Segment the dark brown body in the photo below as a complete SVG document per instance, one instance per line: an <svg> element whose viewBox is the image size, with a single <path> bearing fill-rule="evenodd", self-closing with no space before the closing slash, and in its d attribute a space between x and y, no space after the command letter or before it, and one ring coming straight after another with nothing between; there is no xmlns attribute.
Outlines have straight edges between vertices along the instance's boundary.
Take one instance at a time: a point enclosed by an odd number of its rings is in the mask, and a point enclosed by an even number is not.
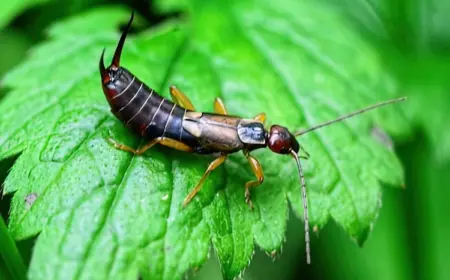
<svg viewBox="0 0 450 280"><path fill-rule="evenodd" d="M114 115L136 133L149 140L159 137L164 137L181 142L192 148L193 152L204 154L219 152L232 153L247 148L251 150L260 147L265 147L265 131L262 124L253 120L246 120L238 117L209 113L194 112L186 109L161 96L124 68L120 67L116 69L108 68L110 80L103 85L105 94ZM256 128L260 133L250 133Z"/></svg>
<svg viewBox="0 0 450 280"><path fill-rule="evenodd" d="M114 115L136 133L149 140L162 136L182 141L192 147L197 145L196 139L190 134L185 132L182 128L182 120L187 110L162 97L155 91L146 85L124 68L118 68L115 72L113 80L105 86L108 101Z"/></svg>

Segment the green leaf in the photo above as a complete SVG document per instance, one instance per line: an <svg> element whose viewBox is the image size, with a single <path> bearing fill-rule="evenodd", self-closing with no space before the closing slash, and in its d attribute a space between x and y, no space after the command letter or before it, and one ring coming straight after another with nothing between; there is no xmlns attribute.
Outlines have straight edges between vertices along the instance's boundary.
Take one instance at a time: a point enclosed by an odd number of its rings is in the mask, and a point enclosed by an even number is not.
<svg viewBox="0 0 450 280"><path fill-rule="evenodd" d="M450 45L447 16L450 11L450 5L448 1L442 0L417 0L411 1L403 0L404 4L403 3L404 8L401 12L405 14L409 26L409 35L415 38L415 42L418 49L426 52L430 50L434 52L447 51Z"/></svg>
<svg viewBox="0 0 450 280"><path fill-rule="evenodd" d="M0 66L0 77L7 71L16 66L19 61L23 58L26 53L27 49L30 47L31 43L24 34L17 31L4 30L0 32L0 42L9 42L6 44L0 44L0 53L5 54L9 54L2 57L2 63ZM0 92L0 99L2 95Z"/></svg>
<svg viewBox="0 0 450 280"><path fill-rule="evenodd" d="M140 141L112 116L102 92L97 66L100 53L105 46L110 57L120 36L114 28L129 17L129 10L103 8L70 19L51 27L49 40L35 49L26 62L8 74L3 83L14 89L0 104L0 129L0 159L21 153L5 183L5 192L14 194L9 224L11 232L18 240L41 232L36 245L29 276L36 279L82 278L135 279L139 273L145 279L179 279L188 269L201 266L207 258L211 241L226 279L236 277L249 264L256 245L266 252L280 251L284 238L289 201L299 216L303 213L296 167L290 157L273 154L268 150L255 151L253 155L260 160L265 174L264 184L251 192L255 210L250 212L244 200L244 183L254 178L243 155L231 155L225 167L214 171L192 203L185 210L181 206L184 197L199 180L211 158L188 154L157 147L143 155L134 157L111 147L105 140L109 135L128 146L138 146ZM187 94L200 111L212 111L212 102L216 96L222 97L230 113L249 118L265 110L269 124L279 123L294 130L327 120L375 102L396 96L396 83L386 74L376 53L347 24L340 14L322 4L284 0L283 4L264 1L209 2L193 7L189 22L172 21L127 39L122 64L166 97L168 84L175 84ZM379 211L381 191L379 180L395 185L402 184L402 169L393 152L375 140L371 132L374 124L398 136L409 129L400 105L375 111L350 121L301 137L301 144L313 155L309 161L303 161L309 194L310 223L320 229L331 217L361 245L366 239Z"/></svg>
<svg viewBox="0 0 450 280"><path fill-rule="evenodd" d="M156 0L157 1L152 1L151 6L153 8L162 13L173 12L184 10L190 7L190 5L192 1L188 0L168 0L164 1Z"/></svg>
<svg viewBox="0 0 450 280"><path fill-rule="evenodd" d="M359 28L364 33L370 32L372 36L376 36L380 39L387 39L388 35L388 31L384 19L387 18L387 12L389 8L389 4L393 2L378 0L324 0L323 2L331 4L336 9L346 14L348 19L355 23L355 27Z"/></svg>
<svg viewBox="0 0 450 280"><path fill-rule="evenodd" d="M447 16L450 11L450 4L448 1L440 0L432 0L427 7L428 9L426 10L429 27L431 35L430 36L433 43L438 44L445 44L445 48L446 47L450 46L450 42L449 37L450 33L448 29L448 23L447 25L448 20Z"/></svg>
<svg viewBox="0 0 450 280"><path fill-rule="evenodd" d="M11 20L18 14L24 10L32 6L44 3L50 1L48 0L12 0L10 1L2 1L0 4L0 29L7 25L10 20Z"/></svg>
<svg viewBox="0 0 450 280"><path fill-rule="evenodd" d="M339 1L335 3L338 8L351 15L350 18L355 19L355 26L362 26L366 29L374 31L371 39L385 38L385 33L380 26L384 25L391 34L390 40L383 43L377 52L384 58L387 70L394 75L401 85L401 91L409 97L407 114L409 121L422 128L435 146L431 151L440 162L444 162L450 158L450 135L447 131L447 119L449 118L448 105L450 101L448 74L450 70L450 58L446 49L450 45L446 18L450 7L447 1L437 0L427 1L419 0L411 1L407 0L391 1L367 0L359 0L357 1ZM399 48L404 51L398 52Z"/></svg>

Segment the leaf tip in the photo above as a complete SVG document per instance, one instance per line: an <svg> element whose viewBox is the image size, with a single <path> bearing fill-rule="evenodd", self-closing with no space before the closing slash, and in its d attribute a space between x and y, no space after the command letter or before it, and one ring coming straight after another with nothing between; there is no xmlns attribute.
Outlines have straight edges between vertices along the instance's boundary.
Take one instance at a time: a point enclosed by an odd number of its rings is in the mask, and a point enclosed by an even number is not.
<svg viewBox="0 0 450 280"><path fill-rule="evenodd" d="M360 233L352 237L354 238L356 243L357 243L359 247L363 247L364 244L368 238L369 235L371 231L371 226L367 227L366 227L359 232Z"/></svg>

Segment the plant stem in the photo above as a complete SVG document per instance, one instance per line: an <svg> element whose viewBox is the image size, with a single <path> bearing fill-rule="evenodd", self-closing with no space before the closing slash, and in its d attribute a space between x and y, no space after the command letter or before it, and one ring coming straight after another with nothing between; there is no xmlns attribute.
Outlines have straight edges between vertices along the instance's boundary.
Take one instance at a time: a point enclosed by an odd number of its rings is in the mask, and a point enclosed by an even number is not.
<svg viewBox="0 0 450 280"><path fill-rule="evenodd" d="M11 275L13 280L26 280L26 273L27 269L20 254L18 250L15 242L12 237L9 233L6 225L2 217L0 215L0 253Z"/></svg>

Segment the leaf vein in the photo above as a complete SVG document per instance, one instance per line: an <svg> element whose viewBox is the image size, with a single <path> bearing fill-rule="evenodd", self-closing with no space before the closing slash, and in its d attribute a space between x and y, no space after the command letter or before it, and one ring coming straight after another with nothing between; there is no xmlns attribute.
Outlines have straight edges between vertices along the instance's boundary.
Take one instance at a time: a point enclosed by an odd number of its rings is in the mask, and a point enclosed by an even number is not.
<svg viewBox="0 0 450 280"><path fill-rule="evenodd" d="M111 214L116 204L118 199L120 198L118 194L121 188L124 186L126 178L128 177L130 169L134 160L136 156L132 155L128 163L125 171L123 174L122 179L117 188L112 190L109 198L105 206L108 211L104 211L104 214L100 222L100 224L95 232L88 245L85 253L83 259L83 261L75 274L74 279L79 279L84 267L87 262L93 246L99 236Z"/></svg>
<svg viewBox="0 0 450 280"><path fill-rule="evenodd" d="M58 172L55 177L43 190L41 194L37 197L35 201L25 213L19 220L19 221L15 224L20 225L25 218L31 211L31 209L37 205L42 199L50 187L51 186L58 180L59 180L62 173L65 169L65 166L63 165ZM83 144L94 135L95 135L95 130L96 128L93 129L94 132L92 133L82 141L82 144ZM66 161L66 163L69 162L76 153L73 153ZM105 118L96 126L99 127L105 122L106 118ZM78 152L81 147L82 145L81 145L76 148Z"/></svg>

